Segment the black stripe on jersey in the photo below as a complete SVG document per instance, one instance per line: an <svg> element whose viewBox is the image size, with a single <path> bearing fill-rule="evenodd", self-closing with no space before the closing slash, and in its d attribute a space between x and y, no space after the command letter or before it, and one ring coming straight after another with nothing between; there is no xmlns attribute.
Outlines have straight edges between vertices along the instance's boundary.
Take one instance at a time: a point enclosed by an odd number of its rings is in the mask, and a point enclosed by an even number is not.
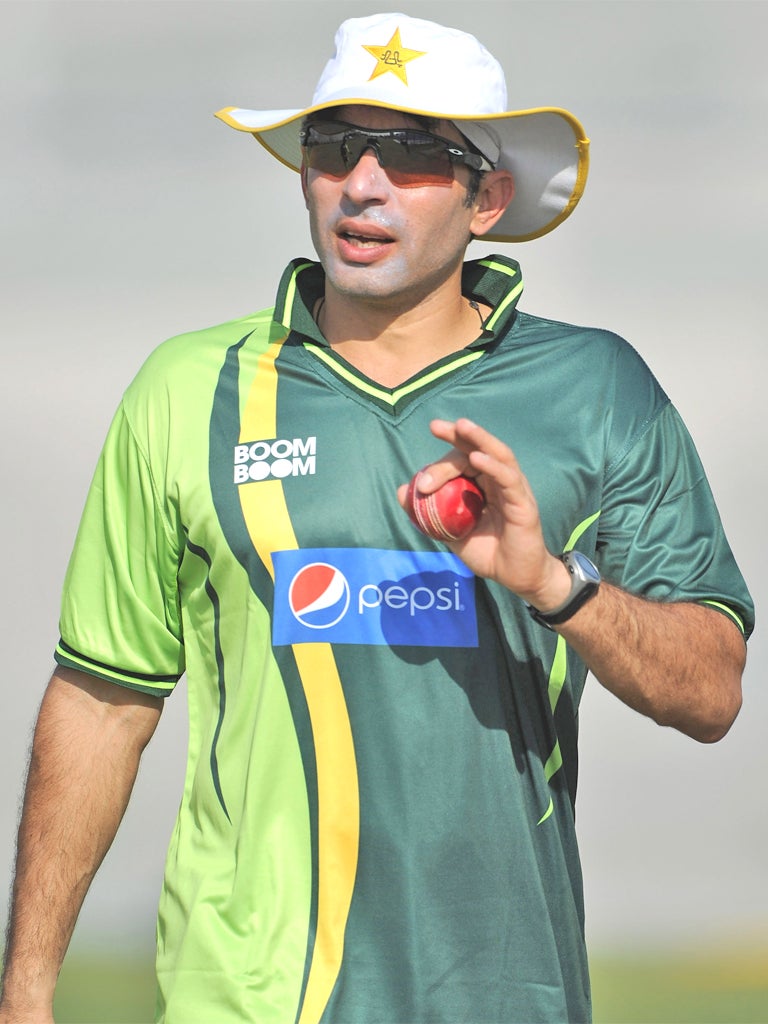
<svg viewBox="0 0 768 1024"><path fill-rule="evenodd" d="M223 723L226 706L226 687L223 657L220 634L220 603L218 595L210 580L210 573L212 566L211 557L206 550L187 539L187 548L204 561L208 569L205 582L205 589L211 603L214 615L214 648L217 667L219 698L219 713L210 752L210 764L213 782L217 797L228 820L231 825L231 820L222 791L216 750Z"/></svg>
<svg viewBox="0 0 768 1024"><path fill-rule="evenodd" d="M62 652L89 664L96 669L102 669L126 680L133 680L137 682L158 683L176 683L181 675L164 675L137 673L103 662L98 661L76 649L60 638L58 646Z"/></svg>

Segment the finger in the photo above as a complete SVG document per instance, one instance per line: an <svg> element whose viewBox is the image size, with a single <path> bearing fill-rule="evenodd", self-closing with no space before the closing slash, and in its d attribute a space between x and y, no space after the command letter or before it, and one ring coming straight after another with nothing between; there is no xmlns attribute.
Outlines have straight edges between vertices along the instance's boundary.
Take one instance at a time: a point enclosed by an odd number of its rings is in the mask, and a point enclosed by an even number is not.
<svg viewBox="0 0 768 1024"><path fill-rule="evenodd" d="M474 422L466 418L461 418L453 424L455 435L453 444L468 455L472 452L479 451L502 463L512 466L517 466L517 461L511 448L497 437Z"/></svg>
<svg viewBox="0 0 768 1024"><path fill-rule="evenodd" d="M441 458L421 469L416 476L416 487L422 494L429 494L440 488L451 479L463 474L474 475L467 455L456 449L452 449Z"/></svg>
<svg viewBox="0 0 768 1024"><path fill-rule="evenodd" d="M468 456L474 472L485 493L489 505L496 507L505 520L518 525L529 525L538 518L538 506L527 479L507 448L507 454L502 461L485 452L476 449Z"/></svg>
<svg viewBox="0 0 768 1024"><path fill-rule="evenodd" d="M462 473L473 478L486 472L499 487L513 487L520 483L517 479L520 469L514 454L506 444L468 418L461 418L455 421L436 419L429 424L434 436L454 447L442 457L423 469L418 475L417 486L422 493L431 493L449 480Z"/></svg>
<svg viewBox="0 0 768 1024"><path fill-rule="evenodd" d="M457 427L455 422L441 419L435 419L430 422L430 429L435 437L446 442L451 445L455 446L458 439Z"/></svg>
<svg viewBox="0 0 768 1024"><path fill-rule="evenodd" d="M516 461L512 450L498 438L473 421L466 418L461 418L453 422L442 420L433 420L430 425L431 430L434 436L446 441L468 456L472 452L477 450L485 452L498 460L512 463Z"/></svg>
<svg viewBox="0 0 768 1024"><path fill-rule="evenodd" d="M522 471L512 450L497 437L467 418L461 418L454 422L435 420L431 423L432 432L437 436L453 444L456 451L465 453L468 466L462 470L467 476L476 477L480 474L488 474L497 485L504 487L517 485L517 476L522 476Z"/></svg>

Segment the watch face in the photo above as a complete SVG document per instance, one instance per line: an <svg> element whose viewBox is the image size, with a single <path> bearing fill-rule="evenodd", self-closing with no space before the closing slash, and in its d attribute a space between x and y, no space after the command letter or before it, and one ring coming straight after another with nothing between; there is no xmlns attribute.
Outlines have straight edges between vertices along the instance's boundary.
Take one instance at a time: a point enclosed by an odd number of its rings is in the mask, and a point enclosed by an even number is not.
<svg viewBox="0 0 768 1024"><path fill-rule="evenodd" d="M573 551L569 553L569 559L573 564L585 582L599 584L601 580L600 574L596 567L588 557L577 551Z"/></svg>
<svg viewBox="0 0 768 1024"><path fill-rule="evenodd" d="M565 622L591 598L597 593L601 579L599 571L589 558L580 552L574 550L563 553L560 557L571 574L571 592L564 604L551 612L543 613L529 605L528 611L536 621L548 628Z"/></svg>

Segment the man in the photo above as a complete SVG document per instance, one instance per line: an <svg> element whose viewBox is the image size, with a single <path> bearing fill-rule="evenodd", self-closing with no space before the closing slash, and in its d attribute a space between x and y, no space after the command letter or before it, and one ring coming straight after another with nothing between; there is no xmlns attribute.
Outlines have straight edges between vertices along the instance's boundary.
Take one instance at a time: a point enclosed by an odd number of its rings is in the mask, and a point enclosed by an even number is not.
<svg viewBox="0 0 768 1024"><path fill-rule="evenodd" d="M168 862L158 924L159 1018L170 1024L288 1021L588 1021L590 1004L574 817L577 711L587 669L632 708L708 743L724 735L737 713L752 603L731 555L695 451L676 412L636 354L615 335L541 320L516 309L523 283L517 263L503 256L463 263L469 238L525 241L552 229L572 211L584 187L588 146L579 123L565 111L508 112L501 68L473 37L401 14L346 21L310 108L259 113L230 107L219 115L299 171L319 263L297 259L283 275L274 309L169 342L154 353L124 397L104 448L67 575L57 662L38 719L20 835L2 1021L50 1021L54 983L85 891L120 822L143 749L181 672L187 673L190 707L190 765ZM460 472L476 478L488 501L478 526L463 540L441 544L417 532L403 512L404 483L419 466L418 488L428 495Z"/></svg>

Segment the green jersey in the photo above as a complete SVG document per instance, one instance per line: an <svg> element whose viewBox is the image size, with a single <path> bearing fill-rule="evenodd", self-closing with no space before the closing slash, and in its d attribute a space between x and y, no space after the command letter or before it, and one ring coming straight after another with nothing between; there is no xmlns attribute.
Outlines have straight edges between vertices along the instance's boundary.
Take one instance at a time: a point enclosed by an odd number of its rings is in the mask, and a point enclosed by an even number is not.
<svg viewBox="0 0 768 1024"><path fill-rule="evenodd" d="M696 452L674 409L635 351L613 334L546 321L516 310L523 283L515 261L493 257L465 264L464 294L493 308L478 339L391 390L366 378L329 348L310 315L325 282L318 264L296 260L285 272L274 309L169 341L152 355L124 396L98 465L67 576L56 659L61 663L151 694L167 695L186 671L190 722L188 769L169 854L158 920L159 1017L169 1024L467 1021L587 1021L591 1015L574 810L577 767L577 712L586 669L561 638L532 621L519 598L492 582L475 578L452 553L416 531L396 501L396 487L445 449L428 431L430 418L471 417L511 445L534 491L551 551L577 547L596 561L607 579L652 599L708 602L750 632L752 605L728 547Z"/></svg>

